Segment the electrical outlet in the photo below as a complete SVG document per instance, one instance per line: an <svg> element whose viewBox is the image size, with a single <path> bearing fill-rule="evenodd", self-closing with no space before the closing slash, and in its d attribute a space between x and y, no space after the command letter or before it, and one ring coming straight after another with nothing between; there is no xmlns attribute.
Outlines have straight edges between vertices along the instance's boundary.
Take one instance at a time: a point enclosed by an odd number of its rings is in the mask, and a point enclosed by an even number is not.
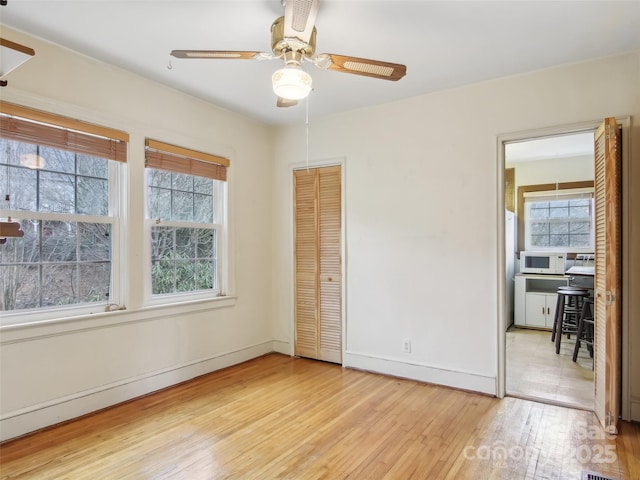
<svg viewBox="0 0 640 480"><path fill-rule="evenodd" d="M402 351L405 353L411 353L411 340L409 339L404 339L402 342Z"/></svg>

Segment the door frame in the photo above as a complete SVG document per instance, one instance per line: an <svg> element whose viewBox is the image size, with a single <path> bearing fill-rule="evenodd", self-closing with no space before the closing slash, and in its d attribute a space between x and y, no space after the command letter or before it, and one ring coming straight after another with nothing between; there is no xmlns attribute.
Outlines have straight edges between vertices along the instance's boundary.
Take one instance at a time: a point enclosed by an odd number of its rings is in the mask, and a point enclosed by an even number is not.
<svg viewBox="0 0 640 480"><path fill-rule="evenodd" d="M596 120L502 134L496 136L497 166L497 233L498 237L497 248L497 283L498 287L497 310L498 314L497 331L498 340L497 359L496 396L502 399L506 394L506 289L505 272L506 268L505 245L505 220L504 216L505 206L504 194L505 168L505 143L527 140L542 137L583 132L590 130L595 131L600 125L605 117ZM625 259L629 260L629 234L630 218L629 205L630 129L631 121L630 116L617 116L615 121L622 126L621 186L622 194L621 204L622 242L621 252L622 260L622 299L628 298L629 276L628 268L624 267ZM622 325L621 394L621 416L624 421L631 418L629 334L629 303L623 300L621 321Z"/></svg>
<svg viewBox="0 0 640 480"><path fill-rule="evenodd" d="M341 350L342 366L344 362L344 354L346 350L346 310L347 306L346 293L347 275L346 220L346 157L341 157L292 163L288 165L289 187L288 201L289 205L289 228L290 232L289 239L291 247L289 253L291 286L290 295L291 301L289 307L289 356L295 356L295 254L295 235L294 184L293 177L294 171L310 168L318 168L336 166L341 166L341 274L342 278L341 291Z"/></svg>

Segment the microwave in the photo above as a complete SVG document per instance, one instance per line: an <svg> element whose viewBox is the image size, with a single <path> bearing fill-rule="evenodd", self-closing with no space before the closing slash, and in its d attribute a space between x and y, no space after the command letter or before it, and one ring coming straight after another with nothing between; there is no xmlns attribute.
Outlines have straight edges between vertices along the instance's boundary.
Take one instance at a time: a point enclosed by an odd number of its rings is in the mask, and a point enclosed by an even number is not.
<svg viewBox="0 0 640 480"><path fill-rule="evenodd" d="M564 274L565 272L566 253L550 252L542 252L522 251L520 254L520 272L523 273L546 274Z"/></svg>

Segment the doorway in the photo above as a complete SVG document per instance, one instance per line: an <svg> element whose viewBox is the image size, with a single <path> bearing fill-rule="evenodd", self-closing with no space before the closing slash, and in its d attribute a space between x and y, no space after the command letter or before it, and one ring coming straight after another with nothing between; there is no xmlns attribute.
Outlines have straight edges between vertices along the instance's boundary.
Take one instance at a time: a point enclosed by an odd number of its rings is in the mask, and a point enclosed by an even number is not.
<svg viewBox="0 0 640 480"><path fill-rule="evenodd" d="M594 310L596 354L595 362L594 403L593 410L608 433L616 433L619 419L630 421L638 419L630 386L630 373L636 366L631 362L630 339L630 288L631 268L628 263L631 257L630 239L630 146L631 118L627 116L533 131L499 135L498 140L498 209L499 218L504 216L505 171L505 148L507 144L550 136L566 135L577 132L595 131L595 164L596 258ZM506 382L506 331L510 325L507 300L505 249L505 220L498 220L498 287L499 293L498 316L498 362L497 395L500 399L507 393Z"/></svg>
<svg viewBox="0 0 640 480"><path fill-rule="evenodd" d="M585 287L593 297L594 236L594 128L585 130L523 138L504 143L505 177L505 282L507 299L505 313L505 390L506 394L584 409L592 410L594 403L594 387L593 352L585 343L575 350L575 336L561 336L559 351L551 340L558 286L572 285ZM520 254L525 251L538 251L562 256L563 267L557 271L536 272L520 271ZM564 275L572 266L583 274L575 277ZM574 361L574 349L577 353Z"/></svg>

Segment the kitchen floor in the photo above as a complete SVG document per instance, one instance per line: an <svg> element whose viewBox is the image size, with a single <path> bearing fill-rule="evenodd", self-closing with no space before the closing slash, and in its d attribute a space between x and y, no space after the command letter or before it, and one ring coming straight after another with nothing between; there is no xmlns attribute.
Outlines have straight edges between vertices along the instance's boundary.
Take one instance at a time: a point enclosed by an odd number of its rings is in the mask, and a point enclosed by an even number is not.
<svg viewBox="0 0 640 480"><path fill-rule="evenodd" d="M555 343L551 342L551 332L536 330L516 328L512 326L506 333L506 390L507 394L545 401L589 410L593 410L594 388L593 360L589 355L586 345L582 345L576 362L571 361L575 342L573 338L569 340L563 335L560 353L555 354Z"/></svg>

